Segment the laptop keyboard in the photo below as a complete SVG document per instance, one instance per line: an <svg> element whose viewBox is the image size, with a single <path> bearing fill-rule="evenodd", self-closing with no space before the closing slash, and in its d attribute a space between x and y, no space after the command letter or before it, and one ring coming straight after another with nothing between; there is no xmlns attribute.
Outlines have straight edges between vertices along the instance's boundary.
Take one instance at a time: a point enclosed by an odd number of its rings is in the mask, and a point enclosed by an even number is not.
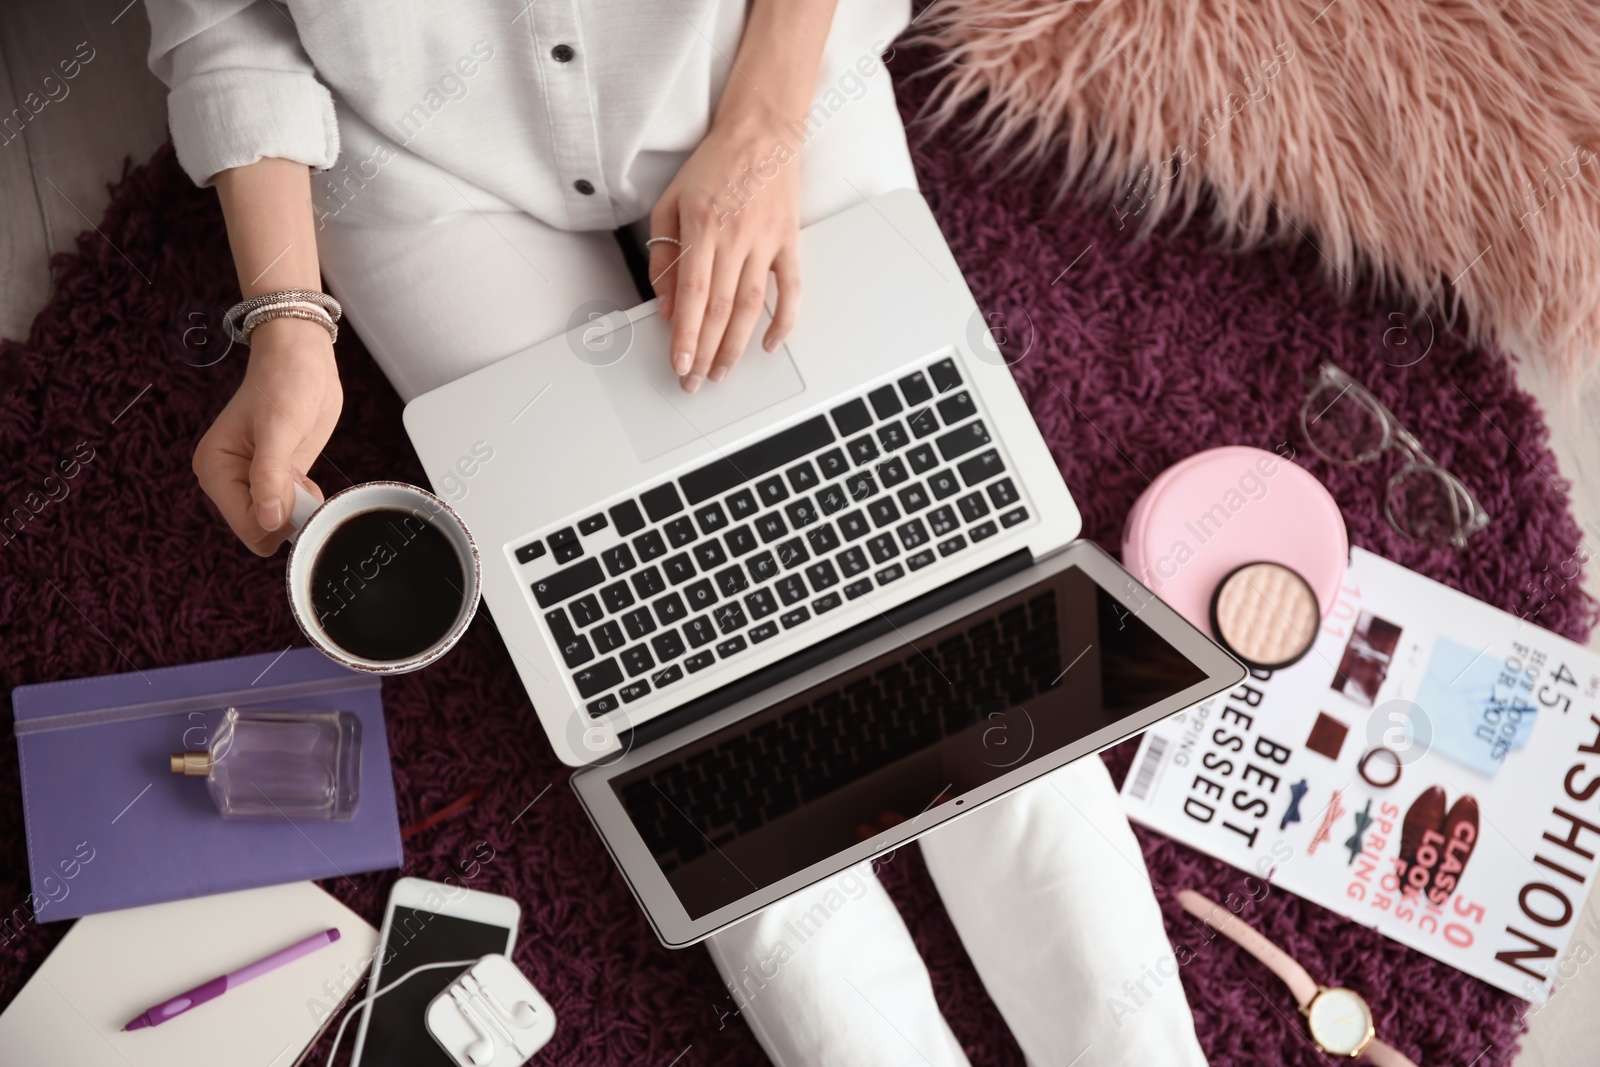
<svg viewBox="0 0 1600 1067"><path fill-rule="evenodd" d="M1027 521L1031 515L954 360L947 357L736 451L516 548L516 562L539 576L529 583L546 630L590 716L604 716L787 631L801 629L842 605Z"/></svg>
<svg viewBox="0 0 1600 1067"><path fill-rule="evenodd" d="M991 714L1019 706L1051 688L1062 673L1055 593L1049 591L930 646L909 651L903 659L844 684L804 694L797 706L622 788L619 795L632 821L665 873L828 794L989 718Z"/></svg>

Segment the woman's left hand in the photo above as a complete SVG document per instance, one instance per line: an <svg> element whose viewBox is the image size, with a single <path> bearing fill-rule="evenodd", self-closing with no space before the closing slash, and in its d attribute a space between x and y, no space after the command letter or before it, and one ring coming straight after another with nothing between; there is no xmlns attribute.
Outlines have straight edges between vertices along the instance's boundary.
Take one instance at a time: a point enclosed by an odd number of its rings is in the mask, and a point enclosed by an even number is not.
<svg viewBox="0 0 1600 1067"><path fill-rule="evenodd" d="M683 390L693 393L707 380L720 382L739 360L762 311L769 272L776 275L778 304L762 343L767 352L776 348L796 322L800 292L797 245L799 209L799 144L779 122L744 118L726 120L721 117L681 169L651 213L651 236L676 238L682 245L661 241L650 247L649 273L659 299L660 315L673 324L670 358Z"/></svg>

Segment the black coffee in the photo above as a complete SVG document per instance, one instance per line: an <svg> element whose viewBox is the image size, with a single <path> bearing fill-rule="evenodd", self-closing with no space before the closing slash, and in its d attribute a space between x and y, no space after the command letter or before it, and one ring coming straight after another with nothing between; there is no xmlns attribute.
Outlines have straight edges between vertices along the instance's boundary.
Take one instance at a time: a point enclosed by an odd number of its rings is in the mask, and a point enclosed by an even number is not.
<svg viewBox="0 0 1600 1067"><path fill-rule="evenodd" d="M463 606L466 584L462 562L448 536L426 519L407 510L382 508L356 514L337 526L324 543L311 571L311 600L317 619L329 639L355 657L371 660L403 660L415 656L439 641L452 628Z"/></svg>

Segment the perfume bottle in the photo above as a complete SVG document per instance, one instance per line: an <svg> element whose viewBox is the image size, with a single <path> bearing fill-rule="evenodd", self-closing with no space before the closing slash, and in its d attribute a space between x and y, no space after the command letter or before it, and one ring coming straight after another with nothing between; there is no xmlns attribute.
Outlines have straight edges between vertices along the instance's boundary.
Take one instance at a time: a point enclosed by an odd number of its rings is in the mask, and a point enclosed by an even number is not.
<svg viewBox="0 0 1600 1067"><path fill-rule="evenodd" d="M354 815L359 799L361 720L347 711L250 711L228 708L209 751L186 751L170 756L171 773L205 778L213 803L225 818L274 817L344 820Z"/></svg>

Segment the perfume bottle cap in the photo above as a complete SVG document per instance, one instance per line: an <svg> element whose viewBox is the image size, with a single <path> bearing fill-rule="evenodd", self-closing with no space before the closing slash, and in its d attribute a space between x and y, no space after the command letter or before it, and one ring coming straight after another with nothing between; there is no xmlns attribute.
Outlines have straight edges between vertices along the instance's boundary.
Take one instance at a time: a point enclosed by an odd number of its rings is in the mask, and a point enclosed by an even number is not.
<svg viewBox="0 0 1600 1067"><path fill-rule="evenodd" d="M182 774L188 776L208 776L211 769L211 760L210 753L203 751L186 751L179 753L172 754L170 758L170 771L175 774Z"/></svg>

